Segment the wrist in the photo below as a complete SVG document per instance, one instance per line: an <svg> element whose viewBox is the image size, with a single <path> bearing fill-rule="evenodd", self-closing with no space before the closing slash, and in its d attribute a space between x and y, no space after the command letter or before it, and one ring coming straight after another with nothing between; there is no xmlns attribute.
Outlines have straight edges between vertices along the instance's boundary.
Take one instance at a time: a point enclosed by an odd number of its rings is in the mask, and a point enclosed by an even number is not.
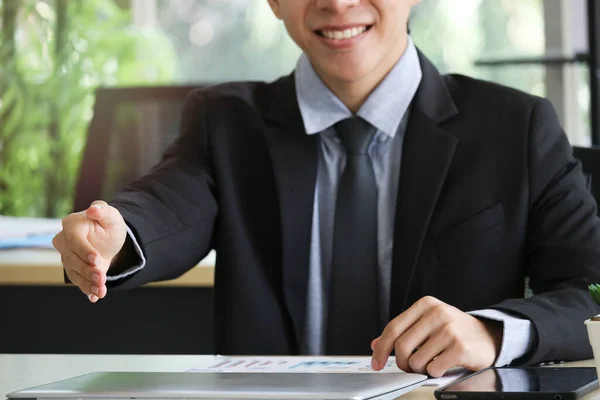
<svg viewBox="0 0 600 400"><path fill-rule="evenodd" d="M114 275L118 275L134 265L139 261L138 255L137 255L133 241L130 235L126 234L124 242L119 252L112 258L107 274Z"/></svg>
<svg viewBox="0 0 600 400"><path fill-rule="evenodd" d="M493 320L489 320L480 320L491 341L494 350L495 358L497 358L500 352L502 344L503 336L503 332L504 326L502 322Z"/></svg>

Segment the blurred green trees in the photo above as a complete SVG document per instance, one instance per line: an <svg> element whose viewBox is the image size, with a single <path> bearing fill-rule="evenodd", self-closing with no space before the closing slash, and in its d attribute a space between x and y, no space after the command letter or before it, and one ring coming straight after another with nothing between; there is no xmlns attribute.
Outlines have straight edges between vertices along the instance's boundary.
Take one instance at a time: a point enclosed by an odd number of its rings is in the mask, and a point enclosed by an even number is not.
<svg viewBox="0 0 600 400"><path fill-rule="evenodd" d="M266 0L230 0L226 1L204 0L148 0L143 6L155 10L158 25L171 37L178 54L177 82L214 82L228 80L272 80L293 70L301 50L289 37L282 21L275 18ZM475 60L482 58L528 56L544 54L545 46L543 0L421 0L411 16L411 35L416 45L442 72L456 72L501 83L535 94L544 94L544 68L539 66L525 66L494 68L476 67Z"/></svg>
<svg viewBox="0 0 600 400"><path fill-rule="evenodd" d="M156 31L143 30L132 23L130 11L118 7L115 0L0 0L0 215L62 216L70 211L74 184L94 101L94 89L101 85L126 86L150 83L209 83L230 80L269 80L291 72L301 51L288 36L282 22L274 17L266 0L151 0L134 2L143 14L151 15ZM544 95L544 67L525 67L479 68L474 65L475 59L507 55L531 55L544 53L543 0L422 0L415 10L411 22L412 37L417 45L442 72L457 72L502 83L535 94Z"/></svg>
<svg viewBox="0 0 600 400"><path fill-rule="evenodd" d="M174 72L176 56L170 43L162 33L135 27L131 24L130 11L119 8L113 0L0 0L0 215L61 217L71 212L72 194L85 141L87 127L92 115L95 88L104 85L138 85L171 81Z"/></svg>

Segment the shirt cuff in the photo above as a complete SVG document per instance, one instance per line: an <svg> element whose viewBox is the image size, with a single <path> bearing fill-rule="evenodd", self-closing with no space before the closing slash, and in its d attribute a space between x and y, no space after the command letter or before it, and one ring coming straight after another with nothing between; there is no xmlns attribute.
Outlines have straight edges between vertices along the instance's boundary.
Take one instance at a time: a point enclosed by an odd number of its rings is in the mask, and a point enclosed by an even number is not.
<svg viewBox="0 0 600 400"><path fill-rule="evenodd" d="M146 264L146 260L144 256L143 252L135 236L132 231L128 225L126 227L127 233L131 239L135 250L139 257L141 261L140 263L135 265L118 275L111 276L107 274L107 281L113 281L121 279L131 275L141 270Z"/></svg>
<svg viewBox="0 0 600 400"><path fill-rule="evenodd" d="M503 323L503 337L500 351L494 365L496 367L501 367L509 364L513 361L525 355L528 351L532 349L535 339L536 332L530 320L516 317L497 310L487 309L469 312L468 314L476 317L483 318Z"/></svg>

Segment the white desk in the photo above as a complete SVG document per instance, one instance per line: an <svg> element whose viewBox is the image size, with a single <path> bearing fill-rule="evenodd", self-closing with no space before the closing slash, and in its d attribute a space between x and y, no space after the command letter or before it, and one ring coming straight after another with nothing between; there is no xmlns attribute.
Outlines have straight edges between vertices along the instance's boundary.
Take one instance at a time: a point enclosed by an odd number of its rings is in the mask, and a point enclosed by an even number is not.
<svg viewBox="0 0 600 400"><path fill-rule="evenodd" d="M209 356L182 356L126 355L14 355L0 354L0 399L4 399L6 394L17 390L91 372L104 370L123 371L183 371ZM434 399L433 392L435 388L429 387L421 387L401 397L403 400ZM576 363L566 364L562 366L593 366L593 362L586 361ZM600 389L583 398L587 399L600 399ZM98 336L94 338L90 337L90 340L99 340Z"/></svg>

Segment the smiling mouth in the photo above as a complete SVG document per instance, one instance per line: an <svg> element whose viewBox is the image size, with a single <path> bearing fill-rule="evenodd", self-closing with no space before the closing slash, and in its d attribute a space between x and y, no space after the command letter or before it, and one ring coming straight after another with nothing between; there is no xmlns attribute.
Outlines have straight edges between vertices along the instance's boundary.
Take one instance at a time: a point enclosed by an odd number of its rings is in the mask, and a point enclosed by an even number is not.
<svg viewBox="0 0 600 400"><path fill-rule="evenodd" d="M367 25L365 26L355 27L342 30L319 30L315 31L316 34L327 39L338 40L350 39L354 37L358 36L367 31L371 29L373 25Z"/></svg>

